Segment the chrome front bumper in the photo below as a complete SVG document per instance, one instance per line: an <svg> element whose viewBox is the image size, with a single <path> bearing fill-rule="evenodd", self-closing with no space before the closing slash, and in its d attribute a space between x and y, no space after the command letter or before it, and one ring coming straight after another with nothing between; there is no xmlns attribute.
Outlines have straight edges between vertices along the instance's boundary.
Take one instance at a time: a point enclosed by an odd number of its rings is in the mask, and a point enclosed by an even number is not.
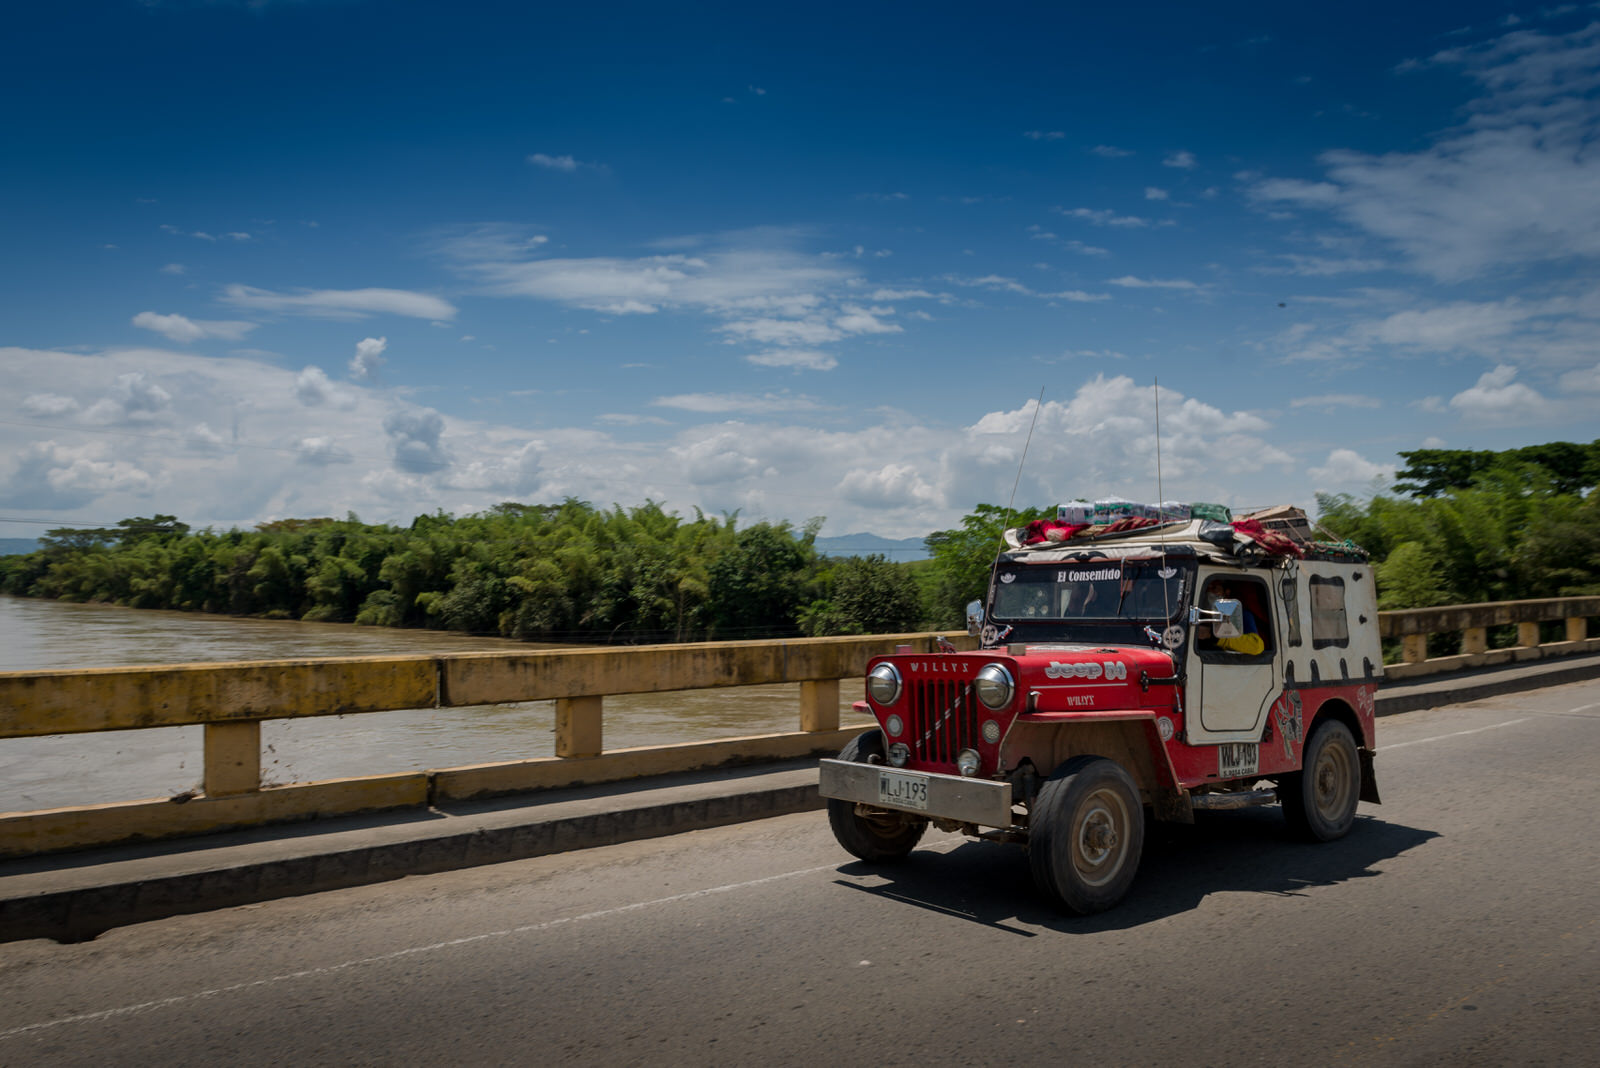
<svg viewBox="0 0 1600 1068"><path fill-rule="evenodd" d="M983 826L1004 828L1013 825L1011 783L944 774L903 770L876 764L865 764L824 758L820 763L819 793L824 797ZM887 801L880 794L880 784L885 774L901 779L911 778L926 784L927 808Z"/></svg>

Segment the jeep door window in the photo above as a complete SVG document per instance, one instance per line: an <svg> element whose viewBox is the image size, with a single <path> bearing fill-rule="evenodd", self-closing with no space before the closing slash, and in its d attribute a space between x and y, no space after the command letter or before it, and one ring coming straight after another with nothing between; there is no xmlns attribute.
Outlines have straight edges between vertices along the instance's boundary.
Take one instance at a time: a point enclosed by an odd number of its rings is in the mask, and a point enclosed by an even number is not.
<svg viewBox="0 0 1600 1068"><path fill-rule="evenodd" d="M996 577L992 614L996 619L1015 622L1043 620L1101 622L1165 621L1177 618L1186 604L1185 585L1186 570L1160 561L1098 561L1086 564L1041 564L1004 566Z"/></svg>
<svg viewBox="0 0 1600 1068"><path fill-rule="evenodd" d="M1210 579L1205 585L1200 604L1209 609L1220 599L1238 600L1244 608L1245 633L1236 639L1220 639L1214 636L1210 625L1202 625L1197 632L1197 650L1204 651L1216 650L1241 655L1257 656L1271 653L1274 647L1271 604L1266 585L1258 579L1230 576ZM1252 634L1259 637L1261 647L1257 650L1249 639Z"/></svg>

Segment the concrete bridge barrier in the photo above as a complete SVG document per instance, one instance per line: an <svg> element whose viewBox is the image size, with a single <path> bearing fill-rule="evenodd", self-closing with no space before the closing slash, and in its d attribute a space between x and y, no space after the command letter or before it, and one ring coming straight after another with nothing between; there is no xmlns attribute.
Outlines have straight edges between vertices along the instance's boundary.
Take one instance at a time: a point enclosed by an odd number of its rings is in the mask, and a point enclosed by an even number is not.
<svg viewBox="0 0 1600 1068"><path fill-rule="evenodd" d="M204 726L202 790L196 794L0 815L0 858L20 856L521 792L624 781L653 775L834 753L862 727L839 725L840 680L860 680L870 657L902 647L921 652L933 650L932 634L892 635L413 657L365 657L0 673L0 739L192 725ZM261 784L261 724L263 720L542 700L556 702L555 757L270 786ZM798 683L797 731L695 743L608 750L603 745L605 696L769 684ZM951 639L960 647L973 648L974 640L962 634Z"/></svg>

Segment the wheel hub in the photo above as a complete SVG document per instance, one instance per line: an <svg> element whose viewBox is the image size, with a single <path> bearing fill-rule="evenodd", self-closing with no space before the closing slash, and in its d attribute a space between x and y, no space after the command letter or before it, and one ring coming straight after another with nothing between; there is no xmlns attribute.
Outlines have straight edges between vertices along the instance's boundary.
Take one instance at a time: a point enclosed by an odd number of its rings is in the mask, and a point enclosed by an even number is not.
<svg viewBox="0 0 1600 1068"><path fill-rule="evenodd" d="M1109 814L1103 810L1097 810L1088 816L1083 823L1080 836L1080 847L1083 858L1090 866L1102 864L1116 849L1119 841L1117 830Z"/></svg>

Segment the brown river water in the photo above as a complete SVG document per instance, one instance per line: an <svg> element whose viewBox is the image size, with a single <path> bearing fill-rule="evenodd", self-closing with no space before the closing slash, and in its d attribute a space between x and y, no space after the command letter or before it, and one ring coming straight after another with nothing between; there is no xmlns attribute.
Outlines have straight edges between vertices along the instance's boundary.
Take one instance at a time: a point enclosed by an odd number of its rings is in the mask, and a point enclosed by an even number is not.
<svg viewBox="0 0 1600 1068"><path fill-rule="evenodd" d="M413 655L562 648L438 632L246 619L57 602L0 596L0 672L328 656ZM412 710L265 722L262 731L263 782L274 784L553 756L554 705L544 702ZM200 787L203 728L194 726L0 740L0 812L169 796ZM790 684L610 697L605 700L604 745L609 749L798 730L799 686ZM850 701L861 698L861 684L841 683L842 722L851 722Z"/></svg>

